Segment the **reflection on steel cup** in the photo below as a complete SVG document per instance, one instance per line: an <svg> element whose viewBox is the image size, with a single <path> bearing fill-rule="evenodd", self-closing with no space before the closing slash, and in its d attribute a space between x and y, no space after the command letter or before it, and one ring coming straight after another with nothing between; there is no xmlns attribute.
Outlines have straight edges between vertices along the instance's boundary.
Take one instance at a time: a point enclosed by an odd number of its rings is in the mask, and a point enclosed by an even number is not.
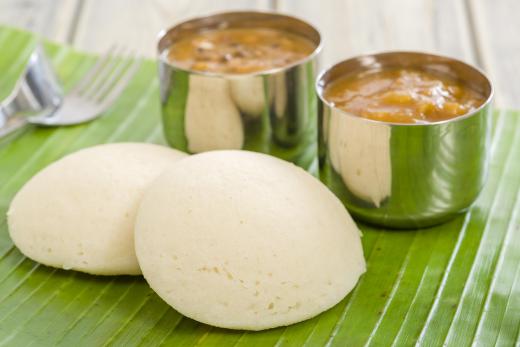
<svg viewBox="0 0 520 347"><path fill-rule="evenodd" d="M158 45L162 116L166 139L172 147L191 153L220 149L241 149L267 153L295 163L303 167L308 167L315 157L317 137L317 98L314 89L318 53L321 49L321 38L317 30L308 24L296 18L278 14L258 12L230 12L190 20L176 26L161 34ZM202 30L223 28L270 28L285 31L303 36L316 45L315 50L305 59L283 67L249 74L228 74L194 71L176 66L167 58L167 50L176 41Z"/></svg>
<svg viewBox="0 0 520 347"><path fill-rule="evenodd" d="M324 72L317 78L316 89L320 98L318 110L320 178L342 201L356 219L369 223L394 228L411 228L431 226L446 221L469 207L477 197L483 186L488 168L491 124L491 104L493 89L489 79L479 70L455 59L430 54L411 52L389 52L358 57L340 62ZM424 68L460 79L485 96L486 101L477 109L465 115L434 123L419 124L388 123L359 117L341 110L323 98L323 91L326 85L340 76L371 70L371 69L397 68Z"/></svg>

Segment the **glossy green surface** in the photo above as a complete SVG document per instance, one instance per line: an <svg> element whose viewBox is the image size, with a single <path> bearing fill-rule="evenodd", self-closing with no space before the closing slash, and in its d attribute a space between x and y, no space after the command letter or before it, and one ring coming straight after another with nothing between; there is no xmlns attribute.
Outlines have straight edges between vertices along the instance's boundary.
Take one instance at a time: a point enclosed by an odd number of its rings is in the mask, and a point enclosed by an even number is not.
<svg viewBox="0 0 520 347"><path fill-rule="evenodd" d="M519 343L520 305L520 112L506 111L497 113L492 147L490 176L482 194L468 213L435 228L412 231L387 231L361 225L368 270L352 293L335 307L313 319L292 326L254 333L213 328L183 317L164 303L149 288L141 277L98 277L48 268L23 257L10 241L5 220L5 212L13 195L29 178L46 165L70 152L99 143L125 141L143 141L164 143L160 121L160 110L155 63L146 62L119 101L103 117L89 124L60 129L29 128L7 143L0 144L0 345L25 346L44 346L157 345L161 343L172 346L340 346L411 346L418 341L424 346L468 346L474 342L482 346L511 346ZM5 96L20 73L34 40L28 34L0 28L0 46L4 48L0 58L0 98ZM47 46L62 79L70 86L94 61L92 57L77 53L66 47Z"/></svg>

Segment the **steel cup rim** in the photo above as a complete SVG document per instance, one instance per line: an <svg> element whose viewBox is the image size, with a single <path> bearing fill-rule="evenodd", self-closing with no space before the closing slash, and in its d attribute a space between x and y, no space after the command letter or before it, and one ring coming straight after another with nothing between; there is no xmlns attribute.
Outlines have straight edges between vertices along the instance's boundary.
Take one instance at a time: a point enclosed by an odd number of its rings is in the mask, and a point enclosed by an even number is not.
<svg viewBox="0 0 520 347"><path fill-rule="evenodd" d="M343 116L349 117L370 123L390 126L393 127L427 127L443 125L464 120L470 118L479 113L489 105L491 104L494 96L494 87L490 79L483 70L462 60L447 56L424 51L400 50L390 50L379 52L359 55L334 63L323 69L318 74L315 83L315 91L321 103L332 109L339 112ZM388 122L366 118L343 110L334 105L323 97L323 80L327 74L336 68L355 60L365 59L385 55L419 55L425 58L429 57L448 60L462 65L472 70L483 77L489 87L489 92L484 102L476 109L463 115L440 121L424 123L408 123Z"/></svg>
<svg viewBox="0 0 520 347"><path fill-rule="evenodd" d="M317 57L321 52L323 48L323 41L321 33L316 27L299 17L271 11L262 11L217 11L206 15L193 17L176 24L159 32L157 36L157 53L159 62L165 64L171 68L191 74L212 77L234 78L251 77L259 77L281 73L301 65L304 65ZM256 15L254 14L280 18L289 18L297 21L306 26L316 34L318 39L318 43L312 52L304 58L287 65L266 70L240 74L234 73L227 73L203 71L194 70L181 67L168 60L162 53L161 47L161 43L167 36L171 32L179 27L188 23L193 23L215 17L235 15Z"/></svg>

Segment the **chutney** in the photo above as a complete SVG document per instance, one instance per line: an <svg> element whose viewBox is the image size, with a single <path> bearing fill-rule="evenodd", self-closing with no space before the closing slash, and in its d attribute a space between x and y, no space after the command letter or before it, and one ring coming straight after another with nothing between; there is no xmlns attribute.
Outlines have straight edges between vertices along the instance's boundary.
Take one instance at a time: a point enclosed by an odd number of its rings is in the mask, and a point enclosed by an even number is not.
<svg viewBox="0 0 520 347"><path fill-rule="evenodd" d="M324 98L338 108L354 115L374 120L393 123L428 123L437 122L461 116L469 113L481 106L485 100L484 96L465 83L453 77L424 69L414 68L391 68L382 70L368 71L358 74L343 76L332 81L324 88Z"/></svg>

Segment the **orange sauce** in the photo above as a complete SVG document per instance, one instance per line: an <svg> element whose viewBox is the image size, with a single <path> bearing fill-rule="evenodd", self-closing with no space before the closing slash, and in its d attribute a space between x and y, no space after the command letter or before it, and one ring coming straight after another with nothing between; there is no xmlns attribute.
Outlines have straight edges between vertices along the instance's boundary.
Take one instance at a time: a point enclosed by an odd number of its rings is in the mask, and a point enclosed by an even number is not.
<svg viewBox="0 0 520 347"><path fill-rule="evenodd" d="M312 53L316 47L311 41L301 36L280 30L261 28L229 28L225 29L202 31L189 37L184 38L173 44L169 49L167 54L170 61L179 67L199 71L236 74L244 74L268 70L289 65L303 59Z"/></svg>
<svg viewBox="0 0 520 347"><path fill-rule="evenodd" d="M428 123L440 121L464 115L474 110L484 103L485 97L464 83L446 76L424 70L408 68L398 68L379 71L371 71L351 76L340 77L325 87L324 98L340 109L358 116L379 121L397 123Z"/></svg>

